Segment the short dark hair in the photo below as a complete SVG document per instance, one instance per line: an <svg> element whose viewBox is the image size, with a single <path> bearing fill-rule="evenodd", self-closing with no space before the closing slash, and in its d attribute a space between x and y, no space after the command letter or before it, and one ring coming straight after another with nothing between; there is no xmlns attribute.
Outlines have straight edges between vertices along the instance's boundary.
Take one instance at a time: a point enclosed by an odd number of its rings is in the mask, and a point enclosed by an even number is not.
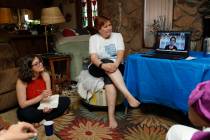
<svg viewBox="0 0 210 140"><path fill-rule="evenodd" d="M94 20L94 24L95 28L97 31L101 29L101 28L107 21L111 21L110 18L103 16L96 16Z"/></svg>
<svg viewBox="0 0 210 140"><path fill-rule="evenodd" d="M35 55L29 55L31 56L27 56L20 58L20 60L18 62L19 70L19 72L18 76L21 81L22 79L22 81L27 83L31 82L34 75L33 76L32 65L33 60L37 57L41 62L42 60L41 56Z"/></svg>
<svg viewBox="0 0 210 140"><path fill-rule="evenodd" d="M174 38L176 42L176 38L177 37L173 36L170 38L170 41Z"/></svg>

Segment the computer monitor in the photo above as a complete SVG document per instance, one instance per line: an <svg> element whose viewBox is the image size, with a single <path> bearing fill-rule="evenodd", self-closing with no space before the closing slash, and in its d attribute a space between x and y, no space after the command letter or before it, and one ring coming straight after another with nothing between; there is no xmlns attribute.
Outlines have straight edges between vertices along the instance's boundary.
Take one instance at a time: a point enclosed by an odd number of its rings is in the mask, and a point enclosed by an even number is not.
<svg viewBox="0 0 210 140"><path fill-rule="evenodd" d="M181 52L189 51L190 47L190 42L191 32L187 31L158 31L157 33L155 46L156 48L156 50L167 51L171 51L171 50Z"/></svg>

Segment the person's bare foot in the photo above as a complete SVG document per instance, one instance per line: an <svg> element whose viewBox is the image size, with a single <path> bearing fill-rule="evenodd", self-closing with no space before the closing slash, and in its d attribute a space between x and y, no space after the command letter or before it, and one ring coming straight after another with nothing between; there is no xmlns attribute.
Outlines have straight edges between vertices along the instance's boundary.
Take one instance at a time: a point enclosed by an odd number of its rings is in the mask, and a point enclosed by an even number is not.
<svg viewBox="0 0 210 140"><path fill-rule="evenodd" d="M113 129L117 128L118 124L116 120L115 119L115 118L111 119L109 121L109 128Z"/></svg>
<svg viewBox="0 0 210 140"><path fill-rule="evenodd" d="M138 107L140 104L140 102L132 96L129 96L128 98L127 96L127 100L130 106L133 107Z"/></svg>

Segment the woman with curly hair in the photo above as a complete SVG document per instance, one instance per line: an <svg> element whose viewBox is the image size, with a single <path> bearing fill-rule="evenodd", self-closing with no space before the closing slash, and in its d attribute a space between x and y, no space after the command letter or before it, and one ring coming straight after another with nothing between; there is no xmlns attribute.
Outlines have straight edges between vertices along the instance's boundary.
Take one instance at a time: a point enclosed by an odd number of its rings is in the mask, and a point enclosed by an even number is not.
<svg viewBox="0 0 210 140"><path fill-rule="evenodd" d="M17 115L19 119L19 120L24 121L31 123L38 123L44 119L47 120L51 120L57 117L58 117L64 113L68 107L70 103L70 101L68 97L59 97L59 102L58 107L53 109L51 108L45 108L42 110L38 110L37 107L39 106L40 102L41 101L46 99L50 96L52 95L51 84L51 82L49 74L45 69L41 57L34 55L32 56L28 56L21 58L19 68L19 74L18 79L16 84L17 100L18 98L19 107L17 111Z"/></svg>

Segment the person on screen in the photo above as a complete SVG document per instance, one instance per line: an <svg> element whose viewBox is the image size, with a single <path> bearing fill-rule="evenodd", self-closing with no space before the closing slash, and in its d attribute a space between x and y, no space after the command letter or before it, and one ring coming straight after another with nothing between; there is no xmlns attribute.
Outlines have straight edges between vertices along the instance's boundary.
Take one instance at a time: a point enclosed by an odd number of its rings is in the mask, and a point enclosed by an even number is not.
<svg viewBox="0 0 210 140"><path fill-rule="evenodd" d="M106 98L107 98L108 105L108 109L109 127L112 128L116 128L118 125L117 121L116 121L114 113L115 113L115 108L117 93L117 89L115 88L118 88L125 97L131 107L138 107L140 104L140 102L132 96L132 95L128 90L124 82L122 74L120 70L122 66L121 62L123 61L124 51L124 44L123 39L121 33L118 33L112 32L112 25L110 19L106 17L102 16L97 16L94 21L97 32L96 34L91 36L89 42L89 50L91 61L91 63L88 68L90 74L95 77L103 77L105 85Z"/></svg>
<svg viewBox="0 0 210 140"><path fill-rule="evenodd" d="M175 47L176 39L173 35L170 39L170 44L166 45L165 50L177 50L177 49L176 45Z"/></svg>

